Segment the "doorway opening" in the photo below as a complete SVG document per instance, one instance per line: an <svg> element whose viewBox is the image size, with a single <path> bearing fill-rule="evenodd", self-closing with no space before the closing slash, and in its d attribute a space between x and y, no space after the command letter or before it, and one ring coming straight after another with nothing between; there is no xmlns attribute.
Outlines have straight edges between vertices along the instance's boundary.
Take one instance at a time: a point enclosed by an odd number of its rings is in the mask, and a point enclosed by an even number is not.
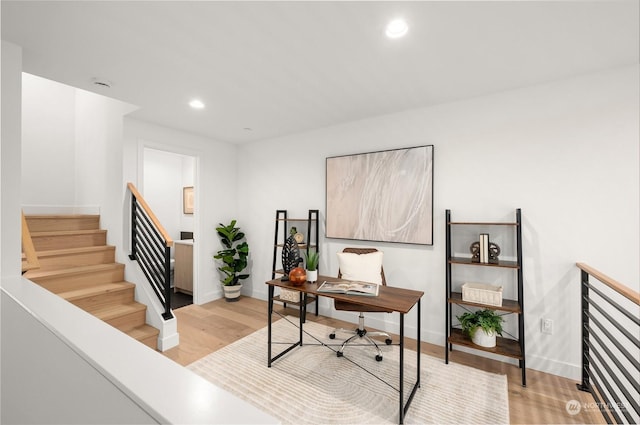
<svg viewBox="0 0 640 425"><path fill-rule="evenodd" d="M175 309L192 304L197 297L196 270L196 241L198 236L195 231L197 211L195 201L195 187L197 158L193 156L144 146L142 154L142 192L146 201L154 212L160 222L174 242L171 252L171 286L173 290L171 298L171 308Z"/></svg>

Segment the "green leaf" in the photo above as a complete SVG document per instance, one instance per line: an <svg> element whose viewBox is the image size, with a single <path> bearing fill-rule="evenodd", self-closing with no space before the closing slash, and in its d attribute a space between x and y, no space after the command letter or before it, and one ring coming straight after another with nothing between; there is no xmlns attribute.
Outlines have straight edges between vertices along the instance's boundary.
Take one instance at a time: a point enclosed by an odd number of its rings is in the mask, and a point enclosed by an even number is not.
<svg viewBox="0 0 640 425"><path fill-rule="evenodd" d="M495 331L498 335L502 335L503 328L501 327L504 320L502 316L498 314L494 311L489 309L485 309L472 312L468 312L456 317L460 322L463 331L473 338L476 328L481 328L487 332Z"/></svg>
<svg viewBox="0 0 640 425"><path fill-rule="evenodd" d="M248 261L249 247L246 241L240 242L245 238L245 234L236 225L236 220L233 220L227 225L220 223L216 230L221 243L226 248L217 252L213 257L216 260L220 260L225 265L217 269L226 276L221 281L223 285L237 285L239 280L248 278L250 274L240 274L248 265Z"/></svg>
<svg viewBox="0 0 640 425"><path fill-rule="evenodd" d="M304 253L306 265L306 269L310 271L316 271L319 263L319 253L317 252L309 252L309 254L305 253Z"/></svg>

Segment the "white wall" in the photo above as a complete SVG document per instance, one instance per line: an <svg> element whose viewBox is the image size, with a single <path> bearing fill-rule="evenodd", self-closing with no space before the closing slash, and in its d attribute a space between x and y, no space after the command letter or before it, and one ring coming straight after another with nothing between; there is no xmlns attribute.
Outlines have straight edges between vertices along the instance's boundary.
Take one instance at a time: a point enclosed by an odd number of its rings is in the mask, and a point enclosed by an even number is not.
<svg viewBox="0 0 640 425"><path fill-rule="evenodd" d="M2 331L3 335L1 371L2 375L1 422L15 424L135 424L151 423L174 424L269 424L277 421L242 399L211 383L170 359L129 337L118 330L27 279L17 277L4 280L0 293L3 312Z"/></svg>
<svg viewBox="0 0 640 425"><path fill-rule="evenodd" d="M0 158L1 162L0 173L0 254L0 276L3 278L7 276L19 276L21 269L21 253L17 248L21 243L20 198L20 184L16 183L20 175L20 163L21 151L20 147L21 131L21 88L22 52L21 47L2 41L1 46L1 95L0 135L1 139Z"/></svg>
<svg viewBox="0 0 640 425"><path fill-rule="evenodd" d="M22 100L23 126L21 189L23 205L42 207L43 211L59 207L71 209L78 207L92 207L101 214L101 228L109 230L108 242L121 247L122 213L125 189L122 183L123 151L122 132L122 116L136 109L131 105L116 100L28 74L23 74L23 95ZM124 258L124 253L118 252L119 258Z"/></svg>
<svg viewBox="0 0 640 425"><path fill-rule="evenodd" d="M11 322L3 321L2 371L3 381L2 414L1 419L3 423L19 423L114 424L148 424L161 422L150 415L107 378L104 373L88 362L54 332L48 329L17 301L3 292L2 297L2 313L12 318Z"/></svg>
<svg viewBox="0 0 640 425"><path fill-rule="evenodd" d="M122 180L123 170L123 116L138 108L120 101L78 89L76 93L75 114L76 118L75 131L76 140L75 159L75 206L96 205L100 208L101 228L109 230L107 242L121 248L123 243L119 231L123 226L122 212L124 208L126 187ZM126 252L118 248L118 259L122 262L126 257Z"/></svg>
<svg viewBox="0 0 640 425"><path fill-rule="evenodd" d="M23 158L21 182L22 186L22 203L28 205L75 205L75 157L75 121L76 89L44 78L24 73L23 78L23 103L25 111L22 123L22 152Z"/></svg>
<svg viewBox="0 0 640 425"><path fill-rule="evenodd" d="M429 144L435 145L434 246L419 246L321 239L321 273L336 275L335 252L349 245L375 246L385 251L385 273L390 284L424 290L422 324L426 341L444 344L445 257L444 210L451 208L454 220L512 221L515 208L522 207L523 221L527 366L575 378L579 376L580 354L579 273L574 263L582 260L638 291L639 225L639 110L638 66L598 73L420 110L414 110L292 136L241 145L239 149L239 223L246 232L251 249L252 275L248 283L254 297L266 298L265 280L270 280L275 209L287 209L298 218L306 217L306 209L319 208L324 219L325 197L325 157L330 156ZM371 325L396 330L397 317L367 320ZM540 334L540 318L554 319L554 335ZM335 313L323 299L320 309L337 317L349 317Z"/></svg>
<svg viewBox="0 0 640 425"><path fill-rule="evenodd" d="M154 149L144 149L143 172L143 183L139 189L171 238L179 240L181 231L193 231L193 214L183 214L183 188L187 186L193 186L195 169L194 165L196 160L192 157Z"/></svg>
<svg viewBox="0 0 640 425"><path fill-rule="evenodd" d="M219 142L199 136L133 119L127 117L125 124L124 178L139 185L143 160L142 155L146 148L156 149L188 156L195 157L196 176L193 182L195 197L195 213L193 217L193 230L195 235L194 252L194 302L200 304L222 297L218 273L212 258L215 252L221 248L214 229L219 222L227 222L234 218L237 210L236 193L236 147L230 144Z"/></svg>

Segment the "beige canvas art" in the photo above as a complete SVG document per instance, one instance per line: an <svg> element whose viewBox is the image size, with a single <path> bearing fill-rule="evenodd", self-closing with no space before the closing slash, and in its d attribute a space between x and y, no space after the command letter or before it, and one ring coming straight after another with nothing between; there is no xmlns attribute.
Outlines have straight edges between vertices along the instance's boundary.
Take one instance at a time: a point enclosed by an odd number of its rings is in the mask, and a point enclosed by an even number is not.
<svg viewBox="0 0 640 425"><path fill-rule="evenodd" d="M326 167L327 237L350 239L432 245L433 238L433 145L327 158Z"/></svg>

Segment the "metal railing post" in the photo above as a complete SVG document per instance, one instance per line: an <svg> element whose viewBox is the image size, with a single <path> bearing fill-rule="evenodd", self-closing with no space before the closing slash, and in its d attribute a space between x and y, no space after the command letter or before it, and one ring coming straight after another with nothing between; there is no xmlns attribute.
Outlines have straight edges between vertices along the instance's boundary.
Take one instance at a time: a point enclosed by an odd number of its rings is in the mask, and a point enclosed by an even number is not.
<svg viewBox="0 0 640 425"><path fill-rule="evenodd" d="M136 225L137 225L136 214L137 203L136 202L136 198L132 193L131 195L131 251L129 257L131 260L135 260L137 252L136 251L136 234L137 230Z"/></svg>
<svg viewBox="0 0 640 425"><path fill-rule="evenodd" d="M173 316L171 313L171 295L170 272L170 247L165 247L165 265L164 288L165 304L164 302L165 311L163 315L164 320L170 320Z"/></svg>
<svg viewBox="0 0 640 425"><path fill-rule="evenodd" d="M587 392L591 392L589 378L589 360L590 356L589 349L589 289L589 274L585 271L581 269L581 325L582 355L582 382L576 385L579 390Z"/></svg>

